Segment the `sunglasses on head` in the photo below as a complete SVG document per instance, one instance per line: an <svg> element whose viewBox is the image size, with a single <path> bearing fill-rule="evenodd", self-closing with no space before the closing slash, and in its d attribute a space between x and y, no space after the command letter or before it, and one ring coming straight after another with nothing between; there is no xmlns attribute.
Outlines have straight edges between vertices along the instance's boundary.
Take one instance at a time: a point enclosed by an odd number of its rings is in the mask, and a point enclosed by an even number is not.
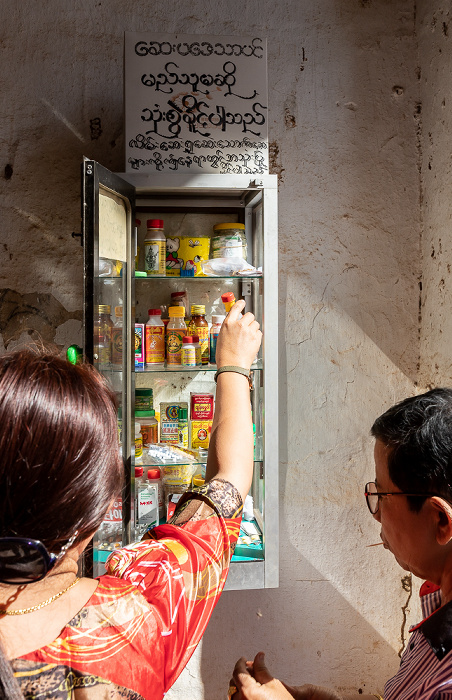
<svg viewBox="0 0 452 700"><path fill-rule="evenodd" d="M39 581L44 578L47 574L66 553L77 537L78 531L75 533L62 548L59 554L50 553L41 541L28 538L14 537L0 537L0 582L10 584L25 584Z"/></svg>

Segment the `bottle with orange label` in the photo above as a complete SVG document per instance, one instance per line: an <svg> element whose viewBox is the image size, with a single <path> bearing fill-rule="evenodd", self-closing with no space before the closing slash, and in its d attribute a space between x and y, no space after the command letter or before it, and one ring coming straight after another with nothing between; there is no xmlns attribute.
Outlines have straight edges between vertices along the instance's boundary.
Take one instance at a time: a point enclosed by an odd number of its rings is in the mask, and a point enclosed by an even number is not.
<svg viewBox="0 0 452 700"><path fill-rule="evenodd" d="M209 363L209 328L205 316L205 305L197 305L193 304L191 307L191 318L188 331L190 336L198 336L201 349L201 354L202 364L205 365Z"/></svg>
<svg viewBox="0 0 452 700"><path fill-rule="evenodd" d="M149 319L146 324L145 364L156 366L163 365L165 358L165 326L161 318L161 309L148 309Z"/></svg>
<svg viewBox="0 0 452 700"><path fill-rule="evenodd" d="M184 318L185 314L185 307L181 306L171 306L168 310L170 320L167 326L166 333L166 349L167 367L179 367L182 363L182 351L183 337L186 336L187 330Z"/></svg>

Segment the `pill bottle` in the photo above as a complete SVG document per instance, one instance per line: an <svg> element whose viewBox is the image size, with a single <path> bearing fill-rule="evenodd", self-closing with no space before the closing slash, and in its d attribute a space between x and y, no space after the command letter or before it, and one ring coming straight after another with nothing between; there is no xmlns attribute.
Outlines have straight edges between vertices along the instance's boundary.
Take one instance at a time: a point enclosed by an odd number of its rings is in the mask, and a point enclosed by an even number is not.
<svg viewBox="0 0 452 700"><path fill-rule="evenodd" d="M167 367L177 367L181 366L182 360L182 341L187 332L186 324L184 319L185 313L185 308L182 306L177 306L173 307L169 307L169 322L166 331L166 349Z"/></svg>
<svg viewBox="0 0 452 700"><path fill-rule="evenodd" d="M198 336L201 349L201 357L203 366L209 364L209 327L205 317L205 305L191 305L191 319L189 325L189 335L196 335Z"/></svg>
<svg viewBox="0 0 452 700"><path fill-rule="evenodd" d="M210 256L212 259L216 258L235 257L242 258L246 260L247 256L247 243L244 224L236 223L221 223L213 226L213 234L211 240L211 249Z"/></svg>
<svg viewBox="0 0 452 700"><path fill-rule="evenodd" d="M145 261L145 270L148 276L166 276L166 239L163 230L164 222L160 219L149 219L147 222L147 233L144 241Z"/></svg>
<svg viewBox="0 0 452 700"><path fill-rule="evenodd" d="M216 349L217 339L220 332L221 326L225 319L225 315L212 315L212 324L210 330L210 363L215 365L216 361Z"/></svg>
<svg viewBox="0 0 452 700"><path fill-rule="evenodd" d="M140 464L142 463L143 449L143 445L141 431L141 427L139 422L135 422L135 463Z"/></svg>
<svg viewBox="0 0 452 700"><path fill-rule="evenodd" d="M161 473L159 469L154 468L147 471L147 481L149 485L153 485L157 486L158 490L158 494L157 499L158 503L159 517L161 520L165 514L163 485L161 477Z"/></svg>
<svg viewBox="0 0 452 700"><path fill-rule="evenodd" d="M146 324L145 335L146 335L145 344L145 361L147 365L158 366L162 366L165 359L165 325L161 318L161 309L148 309L149 319Z"/></svg>
<svg viewBox="0 0 452 700"><path fill-rule="evenodd" d="M194 335L192 336L193 340L193 343L195 347L196 366L202 366L201 347L198 335Z"/></svg>
<svg viewBox="0 0 452 700"><path fill-rule="evenodd" d="M190 367L196 367L196 344L195 344L192 336L184 336L183 341L181 353L181 362L183 366Z"/></svg>
<svg viewBox="0 0 452 700"><path fill-rule="evenodd" d="M158 423L155 417L155 413L154 409L149 411L135 411L135 420L140 426L140 431L142 438L142 447L145 448L152 444L158 444Z"/></svg>

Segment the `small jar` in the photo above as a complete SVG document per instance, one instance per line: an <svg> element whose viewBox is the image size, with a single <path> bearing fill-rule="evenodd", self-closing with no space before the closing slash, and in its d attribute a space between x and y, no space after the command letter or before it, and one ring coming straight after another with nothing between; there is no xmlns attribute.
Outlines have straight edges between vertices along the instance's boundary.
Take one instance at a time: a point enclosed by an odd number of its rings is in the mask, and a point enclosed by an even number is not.
<svg viewBox="0 0 452 700"><path fill-rule="evenodd" d="M213 226L213 235L211 241L211 258L230 257L247 258L247 243L244 224L236 223L221 223Z"/></svg>
<svg viewBox="0 0 452 700"><path fill-rule="evenodd" d="M184 336L183 339L181 359L182 357L182 365L188 367L196 367L196 346L192 336Z"/></svg>
<svg viewBox="0 0 452 700"><path fill-rule="evenodd" d="M145 448L152 444L158 444L158 423L155 417L155 412L153 409L149 411L135 411L135 417L136 421L140 426L140 431L142 438L142 447Z"/></svg>
<svg viewBox="0 0 452 700"><path fill-rule="evenodd" d="M94 360L101 364L107 364L111 363L111 347L113 323L111 317L111 305L99 305L97 308L97 316L94 323Z"/></svg>

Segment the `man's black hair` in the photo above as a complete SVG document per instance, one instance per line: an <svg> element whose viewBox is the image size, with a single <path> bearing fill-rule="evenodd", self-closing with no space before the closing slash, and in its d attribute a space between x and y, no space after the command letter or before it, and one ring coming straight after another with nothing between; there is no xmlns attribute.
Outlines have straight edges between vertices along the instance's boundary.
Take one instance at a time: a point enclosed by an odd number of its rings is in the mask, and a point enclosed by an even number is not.
<svg viewBox="0 0 452 700"><path fill-rule="evenodd" d="M437 494L452 503L452 388L436 388L418 396L408 398L390 408L375 421L371 429L372 436L379 440L389 448L388 459L389 477L401 491ZM419 511L425 498L408 498L412 510Z"/></svg>

